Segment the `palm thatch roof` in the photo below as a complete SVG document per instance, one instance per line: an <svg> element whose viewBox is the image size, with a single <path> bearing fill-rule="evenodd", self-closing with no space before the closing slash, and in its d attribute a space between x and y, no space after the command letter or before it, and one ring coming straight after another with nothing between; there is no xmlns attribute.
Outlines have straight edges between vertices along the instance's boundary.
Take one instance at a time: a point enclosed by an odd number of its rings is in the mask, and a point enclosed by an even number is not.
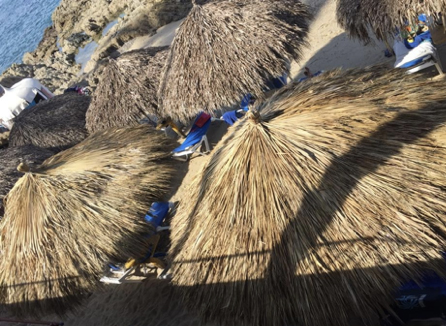
<svg viewBox="0 0 446 326"><path fill-rule="evenodd" d="M4 303L24 313L62 312L67 308L71 308L96 285L106 263L112 259L124 261L130 257L138 257L145 249L145 238L140 235L148 230L143 217L153 201L161 200L168 187L172 169L169 154L173 147L171 141L146 126L123 129L111 129L102 133L96 133L77 145L46 160L42 165L23 176L5 198L5 215L0 225L2 259L0 265L0 284L4 292Z"/></svg>
<svg viewBox="0 0 446 326"><path fill-rule="evenodd" d="M370 41L370 30L374 33L379 40L385 40L393 37L396 27L401 28L407 20L412 21L421 13L431 14L435 16L439 13L446 14L446 2L442 1L428 0L421 1L417 0L405 0L401 1L391 0L337 0L337 18L338 22L346 31L351 36L366 41Z"/></svg>
<svg viewBox="0 0 446 326"><path fill-rule="evenodd" d="M20 147L9 147L0 149L0 217L3 217L3 199L13 187L15 183L23 174L17 170L17 166L22 162L26 162L33 168L42 163L46 159L55 154L52 151L36 147L32 145L28 145Z"/></svg>
<svg viewBox="0 0 446 326"><path fill-rule="evenodd" d="M335 71L299 84L291 84L234 126L217 147L172 221L173 283L184 291L184 301L205 316L228 325L242 324L257 325L376 325L376 318L392 301L393 291L405 280L419 277L423 265L445 275L446 265L440 253L446 246L446 193L444 189L446 170L446 82L422 79L382 67L372 67L364 70ZM353 324L349 317L358 318Z"/></svg>
<svg viewBox="0 0 446 326"><path fill-rule="evenodd" d="M16 118L9 137L10 146L21 146L31 144L39 147L60 150L66 149L80 142L86 138L88 134L85 124L85 117L90 101L89 96L84 96L74 93L69 93L62 95L56 96L48 101L44 101L29 109L22 111Z"/></svg>
<svg viewBox="0 0 446 326"><path fill-rule="evenodd" d="M124 54L116 59L111 59L104 69L99 83L94 94L92 102L87 113L87 127L90 133L113 127L121 127L138 124L139 120L149 115L157 115L158 111L158 103L157 90L159 86L161 72L166 60L168 47L159 47L132 51Z"/></svg>
<svg viewBox="0 0 446 326"><path fill-rule="evenodd" d="M159 97L163 115L185 122L197 115L200 111L204 110L210 113L223 107L232 105L246 93L261 96L266 81L289 71L290 61L300 59L302 47L305 43L310 15L307 7L298 1L284 0L262 1L226 1L210 2L203 5L196 4L178 29L169 53L160 86Z"/></svg>

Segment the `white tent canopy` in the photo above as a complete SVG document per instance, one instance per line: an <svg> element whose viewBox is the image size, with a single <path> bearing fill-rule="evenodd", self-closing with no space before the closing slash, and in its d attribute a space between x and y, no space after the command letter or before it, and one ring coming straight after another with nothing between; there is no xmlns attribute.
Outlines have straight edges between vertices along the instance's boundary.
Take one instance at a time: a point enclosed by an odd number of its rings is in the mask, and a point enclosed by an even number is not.
<svg viewBox="0 0 446 326"><path fill-rule="evenodd" d="M7 88L0 85L4 93L0 98L0 115L1 123L6 127L10 129L13 123L12 120L33 101L37 94L40 94L45 100L54 96L51 92L36 79L26 78L10 87L12 88Z"/></svg>

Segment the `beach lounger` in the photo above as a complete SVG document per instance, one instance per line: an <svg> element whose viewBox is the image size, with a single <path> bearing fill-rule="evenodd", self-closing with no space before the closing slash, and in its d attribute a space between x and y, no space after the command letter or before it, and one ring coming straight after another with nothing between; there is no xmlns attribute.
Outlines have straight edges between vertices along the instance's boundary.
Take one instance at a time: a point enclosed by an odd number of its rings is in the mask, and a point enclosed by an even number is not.
<svg viewBox="0 0 446 326"><path fill-rule="evenodd" d="M279 89L286 85L287 85L288 74L287 73L283 73L282 76L277 77L267 82L266 85L267 89L270 90Z"/></svg>
<svg viewBox="0 0 446 326"><path fill-rule="evenodd" d="M103 276L100 280L101 282L109 284L136 283L141 282L148 274L153 274L155 270L160 269L165 270L166 266L161 258L167 255L166 254L156 252L156 250L161 236L157 233L147 236L148 251L145 256L138 259L130 259L123 265L108 264L108 275ZM173 203L169 202L154 202L145 216L145 220L153 226L157 232L170 229L170 226L162 226L162 224L169 213L173 208ZM137 274L138 278L129 278ZM164 275L163 271L160 276Z"/></svg>
<svg viewBox="0 0 446 326"><path fill-rule="evenodd" d="M237 121L241 118L243 117L246 112L242 109L238 109L240 110L227 111L229 112L224 113L220 120L222 120L224 121L231 126Z"/></svg>
<svg viewBox="0 0 446 326"><path fill-rule="evenodd" d="M383 321L382 325L388 326L411 325L446 325L446 281L432 270L426 270L417 281L411 280L404 282L395 292L393 297L395 304L391 312ZM446 254L443 252L443 258L446 258Z"/></svg>
<svg viewBox="0 0 446 326"><path fill-rule="evenodd" d="M249 109L249 105L254 103L255 102L255 98L249 93L244 95L242 99L240 105L240 109L236 110L229 111L223 114L223 116L219 119L224 121L231 126L237 121L244 116L244 115Z"/></svg>
<svg viewBox="0 0 446 326"><path fill-rule="evenodd" d="M202 111L197 117L192 126L192 127L182 145L172 151L173 157L177 159L187 161L191 155L195 153L200 155L204 155L210 152L210 148L208 140L206 134L208 130L212 120L210 115ZM202 145L205 147L205 151L201 151Z"/></svg>
<svg viewBox="0 0 446 326"><path fill-rule="evenodd" d="M407 73L410 74L417 72L430 67L435 66L439 74L443 76L443 71L440 59L437 50L431 42L426 41L421 43L413 49L408 49L403 41L395 39L394 44L394 50L396 58L396 61L394 65L395 68L407 69Z"/></svg>

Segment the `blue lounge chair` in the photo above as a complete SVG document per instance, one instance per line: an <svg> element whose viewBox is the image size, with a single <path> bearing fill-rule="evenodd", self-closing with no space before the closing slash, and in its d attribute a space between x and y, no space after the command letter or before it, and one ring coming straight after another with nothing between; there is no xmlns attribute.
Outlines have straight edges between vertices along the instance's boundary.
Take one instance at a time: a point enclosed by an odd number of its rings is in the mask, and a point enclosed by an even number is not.
<svg viewBox="0 0 446 326"><path fill-rule="evenodd" d="M223 114L224 115L220 118L223 120L228 124L231 126L237 121L244 116L245 112L247 112L242 109L238 109L240 110L235 110L229 111Z"/></svg>
<svg viewBox="0 0 446 326"><path fill-rule="evenodd" d="M145 217L145 220L149 223L153 225L157 232L170 229L170 227L168 226L161 226L161 225L165 219L168 214L169 210L173 208L173 204L169 202L154 202L151 206L148 212Z"/></svg>
<svg viewBox="0 0 446 326"><path fill-rule="evenodd" d="M443 321L434 325L443 325L446 320L446 281L432 271L426 271L420 281L416 282L412 280L404 283L396 292L394 296L396 304L393 308L393 312L403 323L403 325L413 324L414 321L419 321L424 325L423 321ZM397 326L402 324L391 313L382 324L386 326ZM446 258L444 252L442 256Z"/></svg>
<svg viewBox="0 0 446 326"><path fill-rule="evenodd" d="M264 91L267 92L272 90L279 89L286 85L287 85L288 74L285 71L281 76L274 78L271 79L267 81L265 87Z"/></svg>
<svg viewBox="0 0 446 326"><path fill-rule="evenodd" d="M443 69L439 55L437 50L433 43L430 31L426 31L418 35L414 35L410 42L408 40L409 32L396 28L395 30L393 50L395 54L396 59L394 67L397 68L405 69L407 74L411 74L433 66L435 67L440 75L443 75ZM419 22L422 22L425 26L428 22L425 14L418 15Z"/></svg>
<svg viewBox="0 0 446 326"><path fill-rule="evenodd" d="M206 155L210 150L210 146L206 134L208 130L212 120L210 115L202 111L197 117L192 127L182 145L178 147L172 151L173 157L177 159L187 161L192 154L196 153L200 155ZM204 152L200 150L204 143L205 148Z"/></svg>
<svg viewBox="0 0 446 326"><path fill-rule="evenodd" d="M166 267L161 258L167 255L156 251L160 236L157 232L170 229L170 226L161 226L170 211L173 207L173 203L169 202L154 202L151 206L144 219L155 228L156 232L151 234L147 235L147 242L149 246L149 249L145 255L138 259L130 259L124 264L108 264L108 275L103 276L100 280L101 282L109 284L117 284L137 282L141 282L141 279L133 280L127 278L134 274L141 264L148 263L152 264L157 268L165 269ZM147 274L146 270L143 274Z"/></svg>
<svg viewBox="0 0 446 326"><path fill-rule="evenodd" d="M245 113L249 110L249 105L255 101L255 98L249 93L245 94L241 101L239 110L234 110L224 113L220 120L224 120L225 122L231 126L242 117L243 117Z"/></svg>

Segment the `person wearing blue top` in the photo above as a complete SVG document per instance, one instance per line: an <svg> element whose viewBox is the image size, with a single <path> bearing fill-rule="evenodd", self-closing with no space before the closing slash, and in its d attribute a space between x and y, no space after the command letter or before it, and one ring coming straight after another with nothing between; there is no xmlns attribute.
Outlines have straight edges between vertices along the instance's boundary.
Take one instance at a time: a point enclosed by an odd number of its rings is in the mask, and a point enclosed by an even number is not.
<svg viewBox="0 0 446 326"><path fill-rule="evenodd" d="M404 43L407 49L412 49L416 47L420 44L425 41L432 42L431 34L427 25L428 22L426 14L420 14L418 17L418 21L416 25L412 26L407 22L407 30L402 33L402 37L404 38Z"/></svg>
<svg viewBox="0 0 446 326"><path fill-rule="evenodd" d="M428 42L432 42L432 39L430 31L428 31L417 35L412 35L408 37L408 38L404 40L404 43L407 49L412 49L416 47L423 42L427 41Z"/></svg>

